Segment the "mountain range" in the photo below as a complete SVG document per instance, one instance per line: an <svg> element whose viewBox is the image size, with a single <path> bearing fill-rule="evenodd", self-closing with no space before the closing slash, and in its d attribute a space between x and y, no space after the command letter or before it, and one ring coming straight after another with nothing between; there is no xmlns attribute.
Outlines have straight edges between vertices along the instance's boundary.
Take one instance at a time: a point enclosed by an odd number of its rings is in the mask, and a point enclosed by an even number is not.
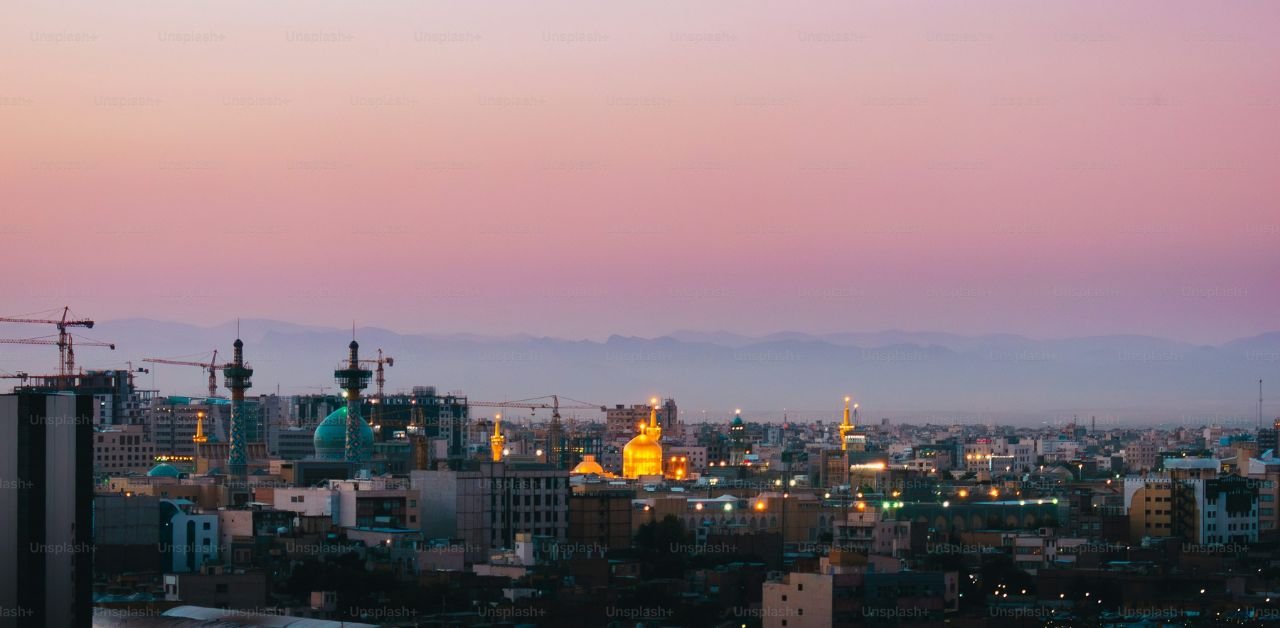
<svg viewBox="0 0 1280 628"><path fill-rule="evenodd" d="M1280 331L1210 346L1140 335L1036 339L1010 334L973 335L895 330L822 334L780 332L756 337L726 332L678 331L655 339L615 335L603 340L573 340L527 335L409 334L362 326L354 331L364 358L373 358L379 347L396 361L387 371L388 393L426 384L491 402L556 394L601 404L642 403L652 396L674 397L687 421L726 420L737 407L753 420L838 420L846 393L861 402L861 421L995 422L1031 425L1097 418L1098 425L1236 423L1253 426L1258 418L1258 380L1280 382ZM203 361L218 347L220 361L228 358L238 327L255 374L253 393L301 394L335 390L332 372L345 357L352 330L255 319L208 327L143 319L102 320L86 337L117 343L115 351L89 346L76 350L82 368L148 367L151 372L137 375L137 385L171 394L204 394L206 375L192 367L142 364L144 356ZM0 345L0 371L53 372L57 360L54 346ZM30 325L0 325L0 338L35 337ZM1280 411L1280 403L1264 401L1264 420L1269 423Z"/></svg>

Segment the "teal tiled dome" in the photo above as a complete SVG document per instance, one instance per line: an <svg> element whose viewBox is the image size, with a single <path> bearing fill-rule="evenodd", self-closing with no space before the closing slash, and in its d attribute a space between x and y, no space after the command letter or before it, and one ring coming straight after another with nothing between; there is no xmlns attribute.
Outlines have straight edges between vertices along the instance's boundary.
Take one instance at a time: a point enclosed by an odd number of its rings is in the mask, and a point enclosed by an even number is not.
<svg viewBox="0 0 1280 628"><path fill-rule="evenodd" d="M177 468L167 463L161 463L156 465L145 474L149 477L164 477L179 478L181 474Z"/></svg>
<svg viewBox="0 0 1280 628"><path fill-rule="evenodd" d="M318 425L314 433L313 440L316 458L330 460L343 460L345 453L345 444L347 409L344 405L330 414ZM360 425L361 459L367 460L371 459L374 439L373 431L367 422L361 417L357 416Z"/></svg>

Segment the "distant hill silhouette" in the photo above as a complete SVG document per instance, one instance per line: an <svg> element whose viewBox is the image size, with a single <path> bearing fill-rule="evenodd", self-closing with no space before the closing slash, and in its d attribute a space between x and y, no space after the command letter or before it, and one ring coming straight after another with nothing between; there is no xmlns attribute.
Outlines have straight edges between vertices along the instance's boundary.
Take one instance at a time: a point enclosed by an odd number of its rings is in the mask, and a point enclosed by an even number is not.
<svg viewBox="0 0 1280 628"><path fill-rule="evenodd" d="M1043 340L1005 334L972 336L896 330L818 335L783 331L758 338L723 332L682 331L656 338L613 336L602 342L517 335L500 337L469 334L402 334L374 327L356 330L365 355L372 357L379 346L397 362L387 373L389 391L431 384L443 391L461 390L475 399L503 400L557 393L606 404L640 403L657 394L676 398L689 421L726 419L739 406L750 419L838 419L843 395L853 394L863 403L863 421L987 421L1033 424L1099 416L1099 425L1158 422L1197 425L1215 421L1256 422L1258 379L1274 382L1275 400L1266 404L1268 422L1280 413L1280 331L1211 347L1146 336L1122 335ZM298 394L334 388L332 372L344 355L352 331L246 318L240 324L248 358L256 370L252 393ZM214 348L229 354L237 323L206 327L141 319L103 321L85 335L117 343L117 351L86 347L76 352L83 368L123 368L126 360L184 356L195 360ZM55 347L0 345L0 371L52 372L57 361ZM198 369L160 365L137 381L169 393L202 394L206 380ZM0 325L4 337L34 336L31 326Z"/></svg>

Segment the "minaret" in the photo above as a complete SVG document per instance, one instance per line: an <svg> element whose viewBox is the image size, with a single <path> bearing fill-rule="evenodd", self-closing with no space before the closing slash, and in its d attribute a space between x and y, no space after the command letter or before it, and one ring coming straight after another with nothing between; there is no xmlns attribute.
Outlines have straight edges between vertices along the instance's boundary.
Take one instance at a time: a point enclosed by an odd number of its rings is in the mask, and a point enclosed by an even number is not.
<svg viewBox="0 0 1280 628"><path fill-rule="evenodd" d="M662 427L658 424L656 416L658 407L658 399L654 397L651 401L651 410L649 423L646 429L647 434L656 444L660 441L662 433Z"/></svg>
<svg viewBox="0 0 1280 628"><path fill-rule="evenodd" d="M197 412L197 433L192 437L193 442L199 444L206 443L208 439L203 430L204 424L205 412L202 410Z"/></svg>
<svg viewBox="0 0 1280 628"><path fill-rule="evenodd" d="M490 439L491 453L493 462L501 462L505 444L505 438L500 431L500 426L501 414L496 414L494 424L494 432Z"/></svg>
<svg viewBox="0 0 1280 628"><path fill-rule="evenodd" d="M370 454L361 450L361 420L359 415L360 391L367 387L372 374L369 370L361 368L358 354L359 344L353 339L349 345L348 368L336 370L334 375L339 387L343 389L343 395L346 400L346 426L344 460L349 463L358 464Z"/></svg>
<svg viewBox="0 0 1280 628"><path fill-rule="evenodd" d="M850 405L851 397L847 396L844 398L845 404L843 417L843 421L839 428L841 451L847 451L848 436L852 434L855 427L851 420L851 414Z"/></svg>
<svg viewBox="0 0 1280 628"><path fill-rule="evenodd" d="M228 463L228 473L233 476L240 477L244 476L247 470L247 429L244 408L245 390L251 387L251 377L254 370L247 367L243 359L243 341L237 337L233 345L233 361L224 367L223 371L226 387L231 390L230 445Z"/></svg>

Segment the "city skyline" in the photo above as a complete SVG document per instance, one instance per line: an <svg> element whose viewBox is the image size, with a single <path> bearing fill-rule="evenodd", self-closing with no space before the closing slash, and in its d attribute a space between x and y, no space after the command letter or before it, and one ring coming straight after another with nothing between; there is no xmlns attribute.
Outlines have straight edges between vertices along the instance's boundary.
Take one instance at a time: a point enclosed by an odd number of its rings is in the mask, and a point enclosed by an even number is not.
<svg viewBox="0 0 1280 628"><path fill-rule="evenodd" d="M826 335L786 334L757 338L715 333L684 332L653 338L615 336L600 341L528 336L496 337L467 334L406 334L375 327L319 327L248 318L212 327L148 320L98 321L90 332L75 332L79 340L111 341L117 348L79 346L77 364L86 370L149 366L149 372L136 375L139 386L172 394L206 396L206 377L190 367L145 364L144 357L207 362L214 347L227 360L227 338L241 337L252 347L260 391L290 395L313 394L330 384L330 370L353 335L367 347L394 357L396 368L386 370L388 391L404 391L424 383L479 399L519 399L559 393L605 405L663 395L683 400L682 411L692 422L727 420L738 407L754 420L825 421L838 411L832 400L855 394L872 420L948 423L1061 424L1080 417L1097 417L1100 425L1251 424L1280 415L1280 402L1259 388L1259 380L1273 383L1280 360L1280 334L1271 333L1218 345L1199 345L1146 336L1089 337L1047 340L1005 335L975 337L925 332L888 332ZM0 357L0 375L53 373L57 353L52 346L7 345ZM34 326L0 324L0 337L36 334ZM227 394L220 382L215 393Z"/></svg>
<svg viewBox="0 0 1280 628"><path fill-rule="evenodd" d="M796 628L1184 625L1271 625L1280 615L1280 185L1280 3L1203 1L655 0L644 2L405 0L8 1L0 13L0 359L0 628L154 626Z"/></svg>

